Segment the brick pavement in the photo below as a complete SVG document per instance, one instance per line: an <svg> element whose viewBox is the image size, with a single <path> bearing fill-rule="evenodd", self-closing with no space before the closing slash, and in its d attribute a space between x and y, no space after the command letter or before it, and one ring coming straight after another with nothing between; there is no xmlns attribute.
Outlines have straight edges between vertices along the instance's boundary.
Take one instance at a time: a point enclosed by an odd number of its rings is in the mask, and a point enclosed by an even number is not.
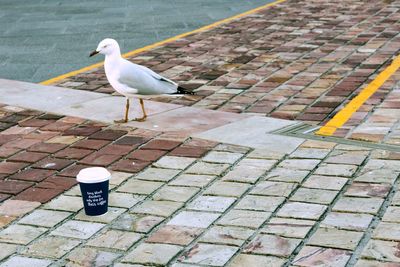
<svg viewBox="0 0 400 267"><path fill-rule="evenodd" d="M253 113L280 118L306 121L315 124L323 123L327 120L362 88L373 79L377 72L389 63L400 47L399 35L399 1L369 1L296 1L292 0L205 32L195 34L130 58L134 62L145 65L180 83L186 87L197 91L197 95L174 100L159 98L160 101L233 112ZM113 92L106 81L102 67L68 78L56 84L70 88L107 93ZM379 91L369 103L375 103L392 89L393 83L389 83L386 88ZM342 137L350 131L345 128L337 133ZM364 111L355 115L354 120L358 120L364 116Z"/></svg>
<svg viewBox="0 0 400 267"><path fill-rule="evenodd" d="M15 111L4 116L10 124L1 139L12 139L16 133L24 142L7 156L7 162L19 164L1 167L4 174L3 183L11 181L29 183L29 189L21 188L21 192L5 192L16 195L0 203L0 266L32 265L37 266L228 266L396 266L400 263L398 248L400 240L398 179L399 171L398 153L326 142L305 140L296 150L288 154L199 140L169 140L161 138L163 134L135 129L129 131L81 121L71 117L60 117L29 111ZM105 216L89 217L84 215L78 186L65 181L75 181L72 177L83 164L97 164L114 169L111 185L109 212ZM34 154L26 158L25 153L43 153L48 157L42 159ZM55 198L43 192L50 189L61 195ZM37 137L33 142L26 142L33 135ZM61 133L54 130L55 124L61 129ZM12 174L19 168L26 168L16 174ZM40 192L31 193L36 187ZM131 162L139 162L138 167Z"/></svg>
<svg viewBox="0 0 400 267"><path fill-rule="evenodd" d="M270 149L260 149L189 138L187 136L123 126L108 125L71 117L60 116L3 105L0 111L0 156L3 160L0 167L0 266L175 266L399 266L400 228L399 205L399 152L319 141L305 140L292 152L286 154ZM187 83L199 92L195 98L177 100L176 103L204 108L288 118L320 123L356 93L381 70L398 49L396 35L398 3L347 1L342 6L326 1L303 2L289 1L269 10L139 55L131 60L152 66L167 76ZM353 117L337 135L393 144L397 141L397 73ZM84 216L79 189L73 178L81 167L94 165L104 166L112 170L109 213L99 217ZM61 82L64 86L110 93L100 69ZM283 11L296 15L288 17ZM265 40L273 41L265 47Z"/></svg>
<svg viewBox="0 0 400 267"><path fill-rule="evenodd" d="M165 134L161 132L140 129L136 129L132 127L122 128L84 120L79 118L55 115L3 105L0 109L0 123L2 132L0 134L0 156L2 160L0 164L0 202L12 197L19 200L36 201L43 203L48 201L76 184L75 177L78 171L84 167L93 166L102 166L117 171L139 172L164 155L175 156L200 157L210 149L207 145L193 141L184 143L185 137L177 135Z"/></svg>

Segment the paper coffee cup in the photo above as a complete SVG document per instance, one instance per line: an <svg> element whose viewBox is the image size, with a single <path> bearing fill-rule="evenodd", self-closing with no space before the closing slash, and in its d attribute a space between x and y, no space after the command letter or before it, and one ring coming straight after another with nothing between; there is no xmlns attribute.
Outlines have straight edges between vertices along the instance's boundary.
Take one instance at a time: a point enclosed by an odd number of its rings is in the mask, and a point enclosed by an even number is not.
<svg viewBox="0 0 400 267"><path fill-rule="evenodd" d="M108 209L108 202L109 180L111 176L110 172L106 169L101 167L91 167L80 170L77 176L77 181L79 182L84 206L85 214L91 216L96 216L101 215L106 213Z"/></svg>

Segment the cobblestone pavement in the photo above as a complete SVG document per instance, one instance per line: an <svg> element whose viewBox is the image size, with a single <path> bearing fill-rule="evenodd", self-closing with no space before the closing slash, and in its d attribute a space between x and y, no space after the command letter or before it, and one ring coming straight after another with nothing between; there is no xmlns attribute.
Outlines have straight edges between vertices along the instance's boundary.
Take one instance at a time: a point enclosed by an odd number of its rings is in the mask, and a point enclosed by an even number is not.
<svg viewBox="0 0 400 267"><path fill-rule="evenodd" d="M61 116L4 105L0 109L0 202L0 266L171 266L175 267L204 266L400 266L400 198L399 187L400 152L368 148L359 144L347 145L332 142L298 139L290 144L290 153L277 152L275 145L261 149L253 146L235 145L196 138L174 132L163 132L163 126L156 131L126 126L105 124L68 116ZM244 128L230 127L229 136L249 136L245 129L261 115L299 120L317 124L325 121L375 77L389 62L400 46L397 35L400 2L360 1L311 1L303 2L290 0L280 5L203 33L197 34L134 57L133 61L145 64L199 92L195 97L176 99L173 103L252 115ZM398 72L337 132L337 136L396 145L398 140ZM98 217L84 216L80 192L74 178L79 169L88 166L104 166L112 171L109 213ZM101 69L97 69L59 82L62 86L111 94ZM274 135L282 146L289 147L289 137Z"/></svg>
<svg viewBox="0 0 400 267"><path fill-rule="evenodd" d="M351 139L394 145L400 145L399 126L399 107L399 86L398 82L400 78L400 72L397 72L380 88L378 92L373 95L358 111L354 113L351 119L335 133L335 136L344 137Z"/></svg>
<svg viewBox="0 0 400 267"><path fill-rule="evenodd" d="M291 0L203 33L198 33L130 58L134 62L145 65L177 81L189 88L197 91L196 97L185 98L171 101L174 103L224 111L253 113L279 118L299 120L321 125L328 120L374 78L383 68L389 64L400 48L399 29L400 1L297 1ZM369 132L375 132L376 127L368 123L371 111L387 97L390 104L384 104L378 109L391 109L384 114L397 112L398 106L390 100L396 97L395 84L400 74L396 73L366 104L349 122L344 128L337 131L336 136L373 141L377 140L381 141L388 131L397 125L397 119L391 119L390 126L384 125L376 137ZM113 93L106 80L102 69L96 69L58 82L59 86L106 93ZM367 125L359 126L362 121L367 121ZM381 123L380 114L375 122ZM158 101L170 101L165 98ZM355 125L359 125L353 134Z"/></svg>
<svg viewBox="0 0 400 267"><path fill-rule="evenodd" d="M211 23L265 4L270 0L226 0L168 1L168 5L162 0L121 1L91 0L81 1L77 0L63 1L58 0L24 1L1 0L0 8L0 77L4 78L34 82L39 82L95 63L98 59L88 58L89 53L96 47L98 42L107 37L117 38L125 51L132 50Z"/></svg>
<svg viewBox="0 0 400 267"><path fill-rule="evenodd" d="M400 228L398 183L399 153L325 142L304 140L293 153L284 154L265 149L257 149L177 136L165 133L103 125L72 117L57 116L10 106L2 106L0 120L2 128L0 154L4 160L0 165L0 191L2 199L0 206L0 266L142 266L146 265L175 266L393 266L399 265ZM112 170L109 212L104 216L90 217L84 215L79 189L74 178L80 168L92 165L105 166Z"/></svg>
<svg viewBox="0 0 400 267"><path fill-rule="evenodd" d="M198 144L194 141L182 144L186 137L175 134L164 133L130 127L125 129L120 127L111 126L111 130L107 125L88 121L78 118L46 114L42 112L26 110L15 107L6 106L0 112L0 125L2 131L0 135L0 156L4 161L0 165L0 200L3 201L8 198L12 197L19 200L36 201L43 203L48 201L76 184L75 178L80 169L89 165L107 167L116 171L125 171L133 173L140 171L167 153L172 156L201 156L209 150L207 145Z"/></svg>

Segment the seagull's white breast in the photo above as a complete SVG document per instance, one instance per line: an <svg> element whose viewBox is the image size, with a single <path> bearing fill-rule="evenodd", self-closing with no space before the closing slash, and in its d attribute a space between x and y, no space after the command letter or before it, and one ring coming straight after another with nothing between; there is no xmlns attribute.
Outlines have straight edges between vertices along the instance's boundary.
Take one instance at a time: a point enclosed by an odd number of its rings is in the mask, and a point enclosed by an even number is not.
<svg viewBox="0 0 400 267"><path fill-rule="evenodd" d="M107 55L104 66L107 78L113 88L119 93L128 97L136 95L149 95L172 94L177 91L177 84L172 81L165 78L145 67L133 63L119 56Z"/></svg>
<svg viewBox="0 0 400 267"><path fill-rule="evenodd" d="M107 57L104 66L107 79L111 85L114 89L114 90L123 95L128 97L132 95L137 94L138 90L134 88L132 88L126 85L119 82L121 74L121 69L117 61L109 60L107 62Z"/></svg>

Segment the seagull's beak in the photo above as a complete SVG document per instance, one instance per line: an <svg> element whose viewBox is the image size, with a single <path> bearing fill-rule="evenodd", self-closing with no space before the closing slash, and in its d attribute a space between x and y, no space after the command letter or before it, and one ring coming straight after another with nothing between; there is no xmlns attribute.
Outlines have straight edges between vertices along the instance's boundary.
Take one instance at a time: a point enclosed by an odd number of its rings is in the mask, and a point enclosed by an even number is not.
<svg viewBox="0 0 400 267"><path fill-rule="evenodd" d="M99 52L95 50L91 52L89 56L90 57L91 57L99 53Z"/></svg>

